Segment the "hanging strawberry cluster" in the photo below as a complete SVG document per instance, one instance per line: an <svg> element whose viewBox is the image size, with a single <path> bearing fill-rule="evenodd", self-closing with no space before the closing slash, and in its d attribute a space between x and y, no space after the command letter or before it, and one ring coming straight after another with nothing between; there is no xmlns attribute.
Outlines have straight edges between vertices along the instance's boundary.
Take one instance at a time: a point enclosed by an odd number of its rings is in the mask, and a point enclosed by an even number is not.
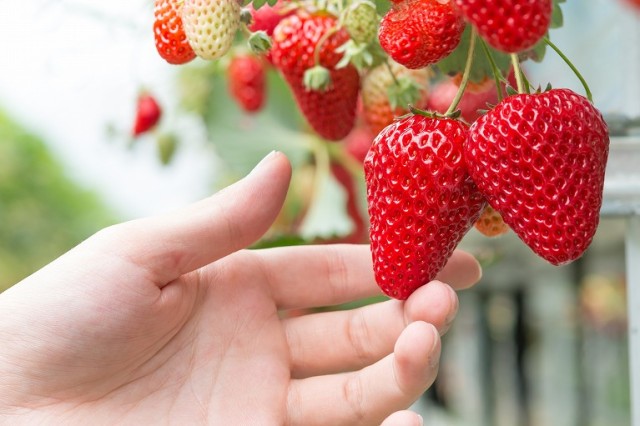
<svg viewBox="0 0 640 426"><path fill-rule="evenodd" d="M257 0L242 6L233 0L156 0L154 32L159 55L171 64L184 64L198 57L209 60L230 56L227 67L230 94L247 113L256 114L265 102L265 69L275 68L288 87L311 133L345 148L355 133L367 135L353 156L335 176L353 169L353 159L363 164L369 220L369 237L377 283L388 296L403 299L436 276L471 227L491 237L513 230L537 255L558 266L579 258L589 246L598 225L609 140L606 124L594 106L585 80L548 37L548 30L562 25L561 0L379 0L319 0L315 1ZM542 61L549 46L565 60L585 86L586 97L567 89L533 88L521 67L522 60Z"/></svg>

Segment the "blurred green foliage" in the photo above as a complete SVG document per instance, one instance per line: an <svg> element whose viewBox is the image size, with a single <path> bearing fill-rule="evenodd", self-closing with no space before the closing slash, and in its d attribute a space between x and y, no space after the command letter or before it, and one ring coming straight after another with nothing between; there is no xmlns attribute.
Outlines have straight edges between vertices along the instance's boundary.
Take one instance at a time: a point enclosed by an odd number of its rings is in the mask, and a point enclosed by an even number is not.
<svg viewBox="0 0 640 426"><path fill-rule="evenodd" d="M0 292L60 255L102 227L114 223L115 214L107 209L96 194L80 187L66 176L62 166L48 151L45 143L38 137L30 133L0 110Z"/></svg>

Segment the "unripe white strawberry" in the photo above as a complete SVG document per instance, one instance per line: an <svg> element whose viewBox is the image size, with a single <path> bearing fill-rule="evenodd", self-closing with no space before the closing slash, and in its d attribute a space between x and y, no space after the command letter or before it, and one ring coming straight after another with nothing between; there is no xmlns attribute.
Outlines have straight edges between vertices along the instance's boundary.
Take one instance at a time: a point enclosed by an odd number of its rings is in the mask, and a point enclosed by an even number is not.
<svg viewBox="0 0 640 426"><path fill-rule="evenodd" d="M189 43L197 56L207 60L219 59L229 50L239 27L241 8L237 0L185 0L182 12L183 25Z"/></svg>

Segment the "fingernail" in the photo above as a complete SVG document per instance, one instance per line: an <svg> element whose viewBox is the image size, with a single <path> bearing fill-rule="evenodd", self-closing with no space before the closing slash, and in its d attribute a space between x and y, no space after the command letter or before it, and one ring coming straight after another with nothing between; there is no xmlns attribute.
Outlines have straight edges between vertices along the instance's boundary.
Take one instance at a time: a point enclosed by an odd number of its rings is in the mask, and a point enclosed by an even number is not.
<svg viewBox="0 0 640 426"><path fill-rule="evenodd" d="M423 417L419 414L418 415L418 424L419 426L423 426L424 425L424 421Z"/></svg>
<svg viewBox="0 0 640 426"><path fill-rule="evenodd" d="M429 358L429 365L432 369L439 365L440 356L439 343L440 339L440 335L438 331L435 326L432 326L433 340L433 344L430 353Z"/></svg>
<svg viewBox="0 0 640 426"><path fill-rule="evenodd" d="M276 155L277 151L273 150L264 157L252 170L249 174L253 174L260 169L266 164L270 162Z"/></svg>

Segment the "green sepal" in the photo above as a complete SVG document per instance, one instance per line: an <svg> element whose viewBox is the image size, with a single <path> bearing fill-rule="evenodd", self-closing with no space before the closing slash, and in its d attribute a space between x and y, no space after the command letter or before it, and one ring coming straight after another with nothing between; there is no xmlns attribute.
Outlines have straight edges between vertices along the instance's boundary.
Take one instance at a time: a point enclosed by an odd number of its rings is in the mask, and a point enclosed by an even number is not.
<svg viewBox="0 0 640 426"><path fill-rule="evenodd" d="M511 96L519 94L518 90L511 86L512 85L507 85L505 88L506 91L509 96Z"/></svg>
<svg viewBox="0 0 640 426"><path fill-rule="evenodd" d="M324 91L328 89L332 83L331 78L330 71L326 68L320 65L315 66L306 70L303 77L303 82L306 89L309 90Z"/></svg>
<svg viewBox="0 0 640 426"><path fill-rule="evenodd" d="M254 53L261 54L266 52L270 50L272 46L272 41L265 31L261 30L253 33L249 36L248 43L249 47Z"/></svg>
<svg viewBox="0 0 640 426"><path fill-rule="evenodd" d="M344 54L340 61L336 64L336 68L339 69L345 67L350 64L354 66L360 71L373 68L386 60L386 54L377 43L372 43L366 44L358 43L352 40L349 40L335 50L338 53Z"/></svg>
<svg viewBox="0 0 640 426"><path fill-rule="evenodd" d="M387 93L390 105L392 109L399 107L405 108L406 106L415 104L420 99L421 93L421 87L411 78L407 76L401 76L396 79L397 84L392 84L387 88Z"/></svg>

